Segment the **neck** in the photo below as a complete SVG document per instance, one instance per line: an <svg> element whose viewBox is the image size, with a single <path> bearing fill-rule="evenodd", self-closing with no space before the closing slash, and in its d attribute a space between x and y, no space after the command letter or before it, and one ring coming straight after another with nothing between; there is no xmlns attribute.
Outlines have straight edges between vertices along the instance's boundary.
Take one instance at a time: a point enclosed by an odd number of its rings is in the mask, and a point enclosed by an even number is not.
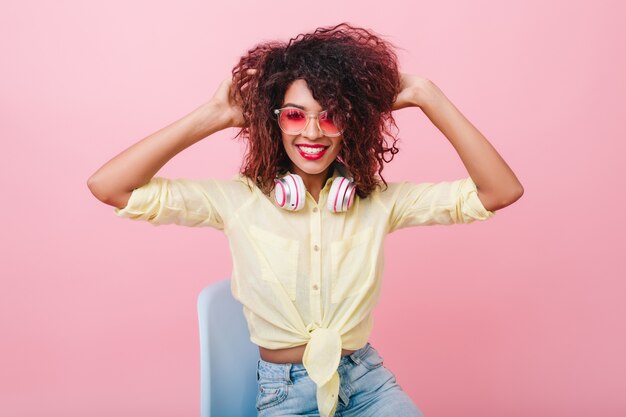
<svg viewBox="0 0 626 417"><path fill-rule="evenodd" d="M308 174L293 166L291 172L295 173L301 177L307 190L315 200L317 202L319 199L319 195L328 178L332 177L334 170L332 164L324 171L318 174Z"/></svg>

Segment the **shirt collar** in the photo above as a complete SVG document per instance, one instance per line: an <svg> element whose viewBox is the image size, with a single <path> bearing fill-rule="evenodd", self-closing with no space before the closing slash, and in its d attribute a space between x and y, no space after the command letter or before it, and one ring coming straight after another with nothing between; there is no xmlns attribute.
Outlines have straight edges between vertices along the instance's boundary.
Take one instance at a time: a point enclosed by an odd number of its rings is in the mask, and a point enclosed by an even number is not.
<svg viewBox="0 0 626 417"><path fill-rule="evenodd" d="M335 161L330 166L333 170L332 176L327 179L322 189L323 190L331 186L335 178L342 175L342 174L338 166L339 162ZM238 172L232 179L237 179L247 184L254 186L256 185L253 180L245 176ZM286 174L293 174L288 169Z"/></svg>
<svg viewBox="0 0 626 417"><path fill-rule="evenodd" d="M323 190L331 186L335 178L342 175L338 167L338 163L339 162L335 161L329 167L333 170L333 174L326 181L322 189ZM293 174L291 171L287 170L287 174Z"/></svg>
<svg viewBox="0 0 626 417"><path fill-rule="evenodd" d="M329 187L331 185L335 178L336 178L341 175L341 174L336 164L333 164L332 169L333 167L333 175L327 179L327 180L323 188Z"/></svg>

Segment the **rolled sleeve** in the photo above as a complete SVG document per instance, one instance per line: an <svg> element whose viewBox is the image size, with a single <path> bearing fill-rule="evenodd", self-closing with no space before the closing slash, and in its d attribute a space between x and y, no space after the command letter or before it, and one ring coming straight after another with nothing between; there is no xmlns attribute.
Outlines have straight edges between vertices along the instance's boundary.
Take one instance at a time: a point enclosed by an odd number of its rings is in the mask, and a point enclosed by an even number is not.
<svg viewBox="0 0 626 417"><path fill-rule="evenodd" d="M495 216L495 212L487 210L478 197L477 188L470 176L459 180L434 183L423 183L401 182L396 192L396 196L390 218L390 231L413 226L439 224L450 224L469 223L479 220L483 221Z"/></svg>
<svg viewBox="0 0 626 417"><path fill-rule="evenodd" d="M201 180L181 179L170 179L159 177L153 177L148 183L139 188L134 189L126 206L122 209L115 207L114 212L117 216L137 220L147 221L155 225L172 224L193 227L211 227L222 230L224 226L223 218L219 212L219 202L222 195L218 182L212 179Z"/></svg>

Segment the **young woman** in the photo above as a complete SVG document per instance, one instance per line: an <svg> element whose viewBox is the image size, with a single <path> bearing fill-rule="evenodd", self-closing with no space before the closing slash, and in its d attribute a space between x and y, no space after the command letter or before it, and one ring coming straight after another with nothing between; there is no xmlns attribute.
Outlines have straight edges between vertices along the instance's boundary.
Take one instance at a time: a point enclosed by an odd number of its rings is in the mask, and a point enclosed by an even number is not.
<svg viewBox="0 0 626 417"><path fill-rule="evenodd" d="M400 73L392 45L368 30L344 23L297 36L288 42L269 42L258 45L243 56L209 101L181 119L134 144L101 167L87 182L95 197L112 206L118 216L161 224L173 223L186 226L209 226L227 233L233 260L232 295L242 303L252 342L259 346L257 409L260 416L294 415L345 416L422 416L421 412L398 384L393 373L383 365L383 359L368 341L372 328L372 312L378 298L383 264L383 241L386 234L409 226L464 223L489 219L496 211L516 201L523 194L522 184L488 141L455 107L434 83L419 76ZM397 151L395 137L390 147L386 138L394 121L391 111L412 106L419 107L450 141L470 174L456 181L432 183L386 182L380 173ZM240 128L238 135L246 140L247 150L240 172L229 180L209 179L198 180L155 177L156 172L175 155L200 140L228 127Z"/></svg>

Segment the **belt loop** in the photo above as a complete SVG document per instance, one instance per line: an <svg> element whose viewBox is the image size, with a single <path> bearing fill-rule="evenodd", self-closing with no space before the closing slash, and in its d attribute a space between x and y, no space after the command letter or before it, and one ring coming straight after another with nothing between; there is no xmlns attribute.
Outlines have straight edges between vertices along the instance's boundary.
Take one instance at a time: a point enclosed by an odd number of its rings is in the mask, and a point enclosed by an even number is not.
<svg viewBox="0 0 626 417"><path fill-rule="evenodd" d="M290 363L286 363L284 367L285 372L284 377L286 382L291 382L291 378L290 374L292 366L292 364Z"/></svg>
<svg viewBox="0 0 626 417"><path fill-rule="evenodd" d="M370 343L366 341L366 345L365 345L361 348L351 354L350 357L357 365L361 362L361 358L366 354L369 349Z"/></svg>
<svg viewBox="0 0 626 417"><path fill-rule="evenodd" d="M359 352L358 350L349 355L349 356L353 363L358 364L360 363L360 357Z"/></svg>

